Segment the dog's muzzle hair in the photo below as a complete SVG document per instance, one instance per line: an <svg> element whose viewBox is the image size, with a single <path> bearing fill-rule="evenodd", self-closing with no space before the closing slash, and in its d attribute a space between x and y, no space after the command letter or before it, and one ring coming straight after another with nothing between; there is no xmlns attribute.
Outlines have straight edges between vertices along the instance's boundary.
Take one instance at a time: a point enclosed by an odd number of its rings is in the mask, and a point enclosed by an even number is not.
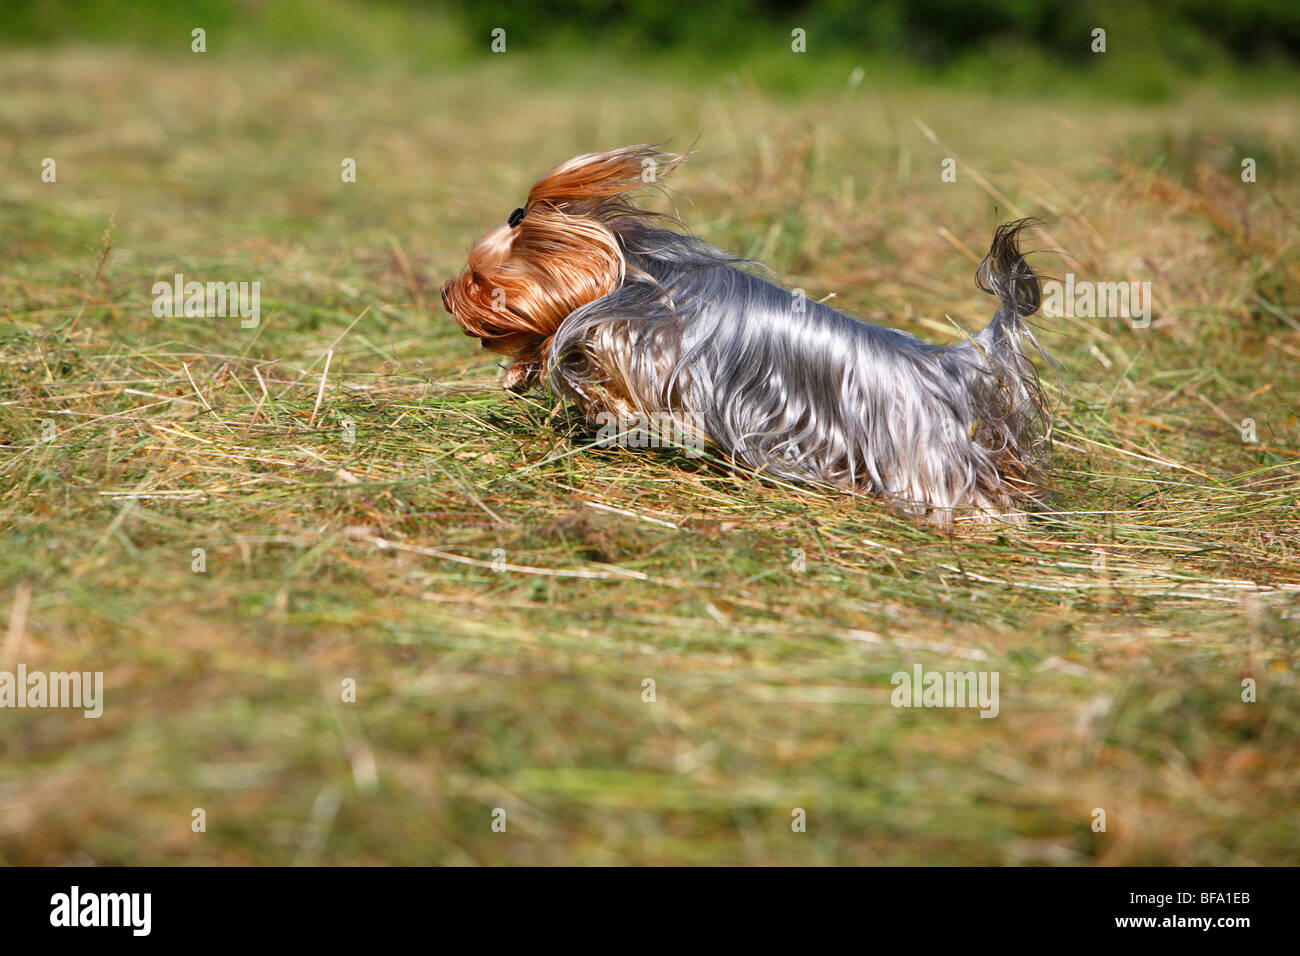
<svg viewBox="0 0 1300 956"><path fill-rule="evenodd" d="M602 411L672 421L682 433L698 436L757 473L885 497L908 512L946 525L958 518L1021 518L1026 505L1044 499L1050 450L1051 414L1025 343L1051 362L1025 321L1040 307L1039 279L1018 248L1027 219L1000 226L976 275L979 286L997 298L1000 306L985 329L954 346L930 345L905 332L878 327L792 293L757 274L757 266L660 224L661 217L628 203L626 194L639 187L648 162L663 175L683 158L640 146L572 159L535 184L528 203L474 247L467 270L444 286L443 303L467 333L514 357L505 384L517 390L544 381L579 405L592 423Z"/></svg>

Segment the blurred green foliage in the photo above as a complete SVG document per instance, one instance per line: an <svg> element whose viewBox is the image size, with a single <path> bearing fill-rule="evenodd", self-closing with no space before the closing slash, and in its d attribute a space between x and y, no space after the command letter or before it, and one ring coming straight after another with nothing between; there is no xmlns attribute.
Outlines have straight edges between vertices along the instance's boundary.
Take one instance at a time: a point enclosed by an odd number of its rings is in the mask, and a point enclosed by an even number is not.
<svg viewBox="0 0 1300 956"><path fill-rule="evenodd" d="M1300 3L1295 0L1104 0L1086 5L1064 0L879 0L865 3L858 0L716 0L699 4L664 3L659 0L500 0L496 3L379 0L0 0L0 44L15 46L73 43L164 48L187 42L195 26L208 31L208 53L309 53L374 69L387 64L437 72L489 55L492 31L504 29L510 53L559 56L593 68L632 56L682 73L735 71L764 80L774 90L842 81L856 66L864 65L877 83L929 81L1023 92L1082 87L1092 95L1151 100L1167 98L1184 79L1227 80L1244 90L1292 88L1300 61ZM805 30L806 56L791 56L792 30ZM1106 29L1106 55L1093 53L1093 30Z"/></svg>
<svg viewBox="0 0 1300 956"><path fill-rule="evenodd" d="M990 43L1009 40L1081 63L1089 58L1092 29L1144 27L1140 40L1191 64L1219 50L1243 59L1272 55L1300 57L1300 4L1292 0L1173 0L1079 3L1074 0L827 0L718 0L697 4L666 4L657 0L582 0L572 3L502 0L496 3L467 5L465 20L479 34L498 26L526 27L531 32L572 34L592 43L633 38L650 47L696 47L716 51L742 51L799 27L806 30L811 44L830 50L902 52L911 59L938 65Z"/></svg>

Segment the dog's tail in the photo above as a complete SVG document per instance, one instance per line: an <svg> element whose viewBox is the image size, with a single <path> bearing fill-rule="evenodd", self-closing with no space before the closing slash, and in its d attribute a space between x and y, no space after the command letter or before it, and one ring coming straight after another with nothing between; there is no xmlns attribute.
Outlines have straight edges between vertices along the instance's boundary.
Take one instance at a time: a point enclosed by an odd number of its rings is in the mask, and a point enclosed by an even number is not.
<svg viewBox="0 0 1300 956"><path fill-rule="evenodd" d="M1041 302L1041 291L1038 275L1020 250L1020 235L1025 229L1039 224L1037 219L1027 218L1005 223L996 229L989 251L976 270L976 282L981 290L999 298L1000 309L992 324L1004 324L1013 329L1025 328L1024 320L1039 310Z"/></svg>
<svg viewBox="0 0 1300 956"><path fill-rule="evenodd" d="M1037 219L1027 218L1003 224L996 229L989 251L976 270L976 282L980 289L999 298L999 308L989 325L972 340L983 356L997 386L985 397L988 417L984 423L986 447L998 448L1000 465L1022 497L1032 499L1041 498L1033 489L1041 489L1046 483L1046 469L1051 449L1052 413L1037 372L1024 347L1027 341L1059 376L1059 366L1037 338L1026 320L1040 309L1042 298L1039 276L1020 250L1020 234L1027 228L1040 224Z"/></svg>

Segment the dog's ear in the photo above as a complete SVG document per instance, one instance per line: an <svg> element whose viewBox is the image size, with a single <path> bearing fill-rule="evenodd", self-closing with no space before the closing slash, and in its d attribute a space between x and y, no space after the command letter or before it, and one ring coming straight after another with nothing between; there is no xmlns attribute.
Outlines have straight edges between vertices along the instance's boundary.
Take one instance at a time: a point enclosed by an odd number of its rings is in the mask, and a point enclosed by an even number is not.
<svg viewBox="0 0 1300 956"><path fill-rule="evenodd" d="M619 197L636 190L653 188L684 159L684 155L667 152L654 145L640 145L578 156L560 165L534 184L527 199L530 207L535 203L549 204L564 212L593 215L615 211L624 207Z"/></svg>

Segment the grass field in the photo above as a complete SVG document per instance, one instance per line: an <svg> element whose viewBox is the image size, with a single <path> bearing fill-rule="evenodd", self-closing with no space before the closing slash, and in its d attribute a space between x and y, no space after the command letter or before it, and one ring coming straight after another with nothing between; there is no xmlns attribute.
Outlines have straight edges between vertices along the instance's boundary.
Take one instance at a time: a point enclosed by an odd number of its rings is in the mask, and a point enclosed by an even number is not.
<svg viewBox="0 0 1300 956"><path fill-rule="evenodd" d="M0 54L0 545L1 669L103 671L105 712L0 711L0 863L1280 864L1300 854L1297 648L1300 626L1300 292L1296 219L1300 114L1294 97L1225 95L1207 84L1155 105L889 85L875 77L778 97L751 78L489 56L458 70L360 69L321 58L240 59L74 47ZM505 395L496 363L442 313L437 290L484 229L504 219L539 174L579 151L665 139L700 150L674 177L679 212L693 231L862 317L948 343L992 314L971 276L996 223L1023 213L1047 217L1037 261L1048 273L1151 282L1156 309L1146 329L1123 319L1044 319L1045 341L1066 366L1057 400L1057 502L1025 528L944 534L871 503L781 486L667 453L592 448L593 432L547 394ZM892 708L891 675L913 669L998 671L1001 713ZM261 319L154 317L152 284L178 273L200 281L260 281ZM1241 182L1242 157L1257 160L1258 182ZM356 159L357 183L340 181L343 158ZM943 159L956 160L957 182L940 181Z"/></svg>

